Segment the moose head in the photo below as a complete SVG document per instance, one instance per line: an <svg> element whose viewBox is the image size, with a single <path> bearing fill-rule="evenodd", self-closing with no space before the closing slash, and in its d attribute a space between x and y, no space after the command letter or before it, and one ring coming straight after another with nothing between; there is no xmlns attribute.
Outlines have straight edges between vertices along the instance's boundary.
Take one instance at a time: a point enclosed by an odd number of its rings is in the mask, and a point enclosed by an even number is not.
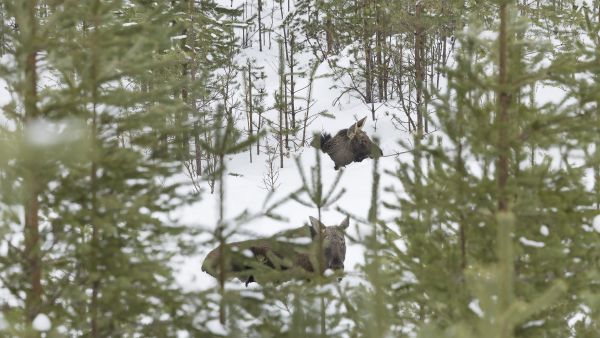
<svg viewBox="0 0 600 338"><path fill-rule="evenodd" d="M349 217L346 217L344 221L336 226L325 226L317 219L313 217L309 217L311 225L309 225L313 242L317 243L319 239L318 236L322 236L322 248L323 270L327 269L338 270L343 270L346 251L344 234L349 225Z"/></svg>
<svg viewBox="0 0 600 338"><path fill-rule="evenodd" d="M344 236L345 230L350 225L348 216L337 226L325 226L315 218L310 217L309 229L311 240L309 245L298 244L298 240L306 236L306 227L290 230L275 235L269 238L243 241L225 244L224 248L220 246L208 253L202 265L202 270L216 278L220 278L220 266L224 267L224 278L238 278L245 282L246 286L251 282L275 280L280 281L289 280L302 273L318 271L321 264L321 272L330 269L337 271L343 271L346 250ZM225 257L221 256L225 251Z"/></svg>
<svg viewBox="0 0 600 338"><path fill-rule="evenodd" d="M362 129L365 123L366 117L353 124L349 128L338 131L334 137L327 133L321 134L319 139L315 139L321 142L319 144L321 150L329 155L334 162L336 170L352 162L360 162L366 158L374 158L384 155L381 150L369 137Z"/></svg>

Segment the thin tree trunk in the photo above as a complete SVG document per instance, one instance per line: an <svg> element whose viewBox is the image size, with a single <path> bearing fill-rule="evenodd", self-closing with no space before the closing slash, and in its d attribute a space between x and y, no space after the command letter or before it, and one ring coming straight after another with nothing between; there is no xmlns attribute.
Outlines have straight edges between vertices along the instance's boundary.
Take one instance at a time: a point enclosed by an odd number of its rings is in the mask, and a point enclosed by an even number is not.
<svg viewBox="0 0 600 338"><path fill-rule="evenodd" d="M285 100L286 93L285 70L285 50L284 43L288 43L280 40L279 43L279 66L278 70L279 80L279 89L278 96L276 100L277 108L279 112L279 131L278 135L279 139L280 167L283 168L283 129L286 99ZM284 28L284 36L285 34L285 26Z"/></svg>
<svg viewBox="0 0 600 338"><path fill-rule="evenodd" d="M194 147L195 153L196 171L196 175L201 177L202 173L202 149L200 144L199 127L199 123L195 121L194 126Z"/></svg>
<svg viewBox="0 0 600 338"><path fill-rule="evenodd" d="M247 27L248 26L244 25L241 30L242 30L242 46L243 48L247 48L247 35L248 37L247 31ZM243 6L242 17L243 22L246 22L247 16L247 1L246 1Z"/></svg>
<svg viewBox="0 0 600 338"><path fill-rule="evenodd" d="M100 253L99 234L98 223L95 218L95 213L97 209L97 163L95 159L97 136L97 114L98 92L97 73L98 62L97 53L92 50L91 57L91 67L90 74L92 86L91 90L93 107L92 112L91 141L90 148L92 152L92 159L90 171L91 208L90 213L91 217L90 221L92 228L92 234L91 245L92 247L91 272L94 277L92 281L92 291L90 303L91 329L91 337L96 338L100 337L98 325L98 301L100 286L98 255ZM95 0L93 5L92 12L94 14L92 19L93 23L92 41L93 49L97 45L100 26L98 13L100 4L99 0Z"/></svg>
<svg viewBox="0 0 600 338"><path fill-rule="evenodd" d="M595 199L596 209L600 211L600 164L596 162L594 165L594 174L595 182L594 187L595 195L596 201ZM596 116L597 132L600 131L600 108L597 108ZM598 154L600 154L600 142L596 142L595 145L596 158L598 158ZM600 101L597 101L597 104L600 104ZM533 149L532 151L532 157L533 155Z"/></svg>
<svg viewBox="0 0 600 338"><path fill-rule="evenodd" d="M24 239L25 239L24 262L24 274L29 277L30 286L26 290L25 312L28 321L32 322L37 315L41 311L43 290L41 282L42 275L41 250L39 227L39 195L40 184L37 177L35 164L31 163L31 167L26 172L24 184L26 191L24 204L25 216ZM36 16L37 0L28 0L24 5L29 25L29 30L23 30L23 44L25 56L24 75L24 93L25 122L29 123L39 117L40 113L37 106L38 98L37 86L38 82L37 61L38 47L36 43L37 25ZM31 336L38 337L37 332Z"/></svg>
<svg viewBox="0 0 600 338"><path fill-rule="evenodd" d="M334 45L334 40L333 25L330 13L331 12L327 11L325 25L327 49L327 55L331 55L333 53Z"/></svg>
<svg viewBox="0 0 600 338"><path fill-rule="evenodd" d="M376 62L378 94L379 101L382 101L384 98L384 89L383 70L382 41L383 37L381 17L381 11L379 6L376 6Z"/></svg>
<svg viewBox="0 0 600 338"><path fill-rule="evenodd" d="M325 299L322 295L320 298L320 333L322 338L326 338L327 336L326 317L327 319Z"/></svg>
<svg viewBox="0 0 600 338"><path fill-rule="evenodd" d="M384 62L383 67L383 80L384 96L383 98L386 102L390 98L389 96L390 94L388 86L389 86L389 72L390 66L391 56L389 52L388 43L386 37L388 34L387 30L383 34L382 42L383 58ZM389 45L391 45L391 36L390 38Z"/></svg>
<svg viewBox="0 0 600 338"><path fill-rule="evenodd" d="M248 60L248 79L247 84L248 88L247 92L248 100L248 129L250 139L253 135L253 106L252 99L253 101L252 84L252 66L250 60ZM252 144L249 144L249 158L251 164L252 162Z"/></svg>
<svg viewBox="0 0 600 338"><path fill-rule="evenodd" d="M92 282L92 292L90 304L91 326L91 337L96 338L100 337L98 326L98 301L100 286L100 280L98 272L99 271L97 255L99 254L100 247L99 242L99 231L97 222L95 221L95 217L92 216L91 222L92 228L92 272L95 278ZM97 172L97 163L92 160L90 171L91 209L91 215L94 215L96 210ZM92 143L94 146L97 132L97 120L96 103L94 100L93 107L92 130ZM92 147L93 152L96 147Z"/></svg>
<svg viewBox="0 0 600 338"><path fill-rule="evenodd" d="M306 108L304 120L303 124L302 145L303 146L305 145L306 141L306 132L309 115L310 108L312 99L312 88L316 71L318 67L318 63L316 63L312 66L311 71L309 78L308 93L306 103Z"/></svg>
<svg viewBox="0 0 600 338"><path fill-rule="evenodd" d="M225 292L225 281L226 277L225 264L226 257L225 256L225 240L223 236L224 230L224 203L225 197L223 177L224 167L224 155L222 152L219 156L219 176L219 212L218 235L219 244L222 249L221 253L219 256L219 288L221 299L219 310L219 318L221 325L225 325L226 321L225 304L224 300ZM223 146L227 143L223 142ZM220 150L224 152L224 149Z"/></svg>
<svg viewBox="0 0 600 338"><path fill-rule="evenodd" d="M188 135L187 128L188 112L185 110L180 113L179 122L179 127L181 131L180 137L181 137L180 143L181 151L181 160L187 160L189 153ZM182 64L181 73L182 79L186 79L188 77L189 69L189 61L185 60ZM188 94L189 94L187 86L184 85L181 90L181 98L184 103L188 103ZM181 44L181 49L184 50L188 49L185 42L189 39L182 39ZM187 35L188 29L187 27L182 30L182 35Z"/></svg>
<svg viewBox="0 0 600 338"><path fill-rule="evenodd" d="M201 115L198 109L196 100L197 98L196 93L192 92L191 106L193 114L196 114L196 118L194 118L193 132L194 142L194 157L196 165L196 175L201 176L202 174L202 149L200 143L200 125L198 121ZM190 40L192 60L190 73L190 77L192 85L196 82L196 76L198 64L196 61L196 51L195 22L196 12L195 1L189 1L188 4L190 27Z"/></svg>
<svg viewBox="0 0 600 338"><path fill-rule="evenodd" d="M370 5L369 0L363 0L363 44L365 52L365 80L366 84L365 93L365 103L373 103L373 69L371 41L371 31L370 27L368 23L367 13L367 9Z"/></svg>
<svg viewBox="0 0 600 338"><path fill-rule="evenodd" d="M225 130L219 135L221 148L218 155L219 167L218 166L219 194L219 217L217 227L217 238L222 251L219 257L219 288L221 299L219 310L219 318L221 325L226 325L225 295L226 263L225 237L224 239L225 227L224 215L225 209L225 186L224 182L225 166L224 158L228 141L230 122L225 120ZM223 115L218 118L226 119L225 112L223 110Z"/></svg>
<svg viewBox="0 0 600 338"><path fill-rule="evenodd" d="M465 269L467 265L467 245L466 228L467 224L465 219L464 214L461 209L459 217L460 222L459 227L460 256L461 258L460 263L461 271ZM464 166L463 155L463 147L462 140L463 139L459 140L456 158L456 169L459 174L458 176L460 181L458 185L458 197L461 202L464 198L464 194L463 187L465 183L463 181L463 177L466 177L466 171ZM462 126L459 126L459 134L462 139ZM459 123L463 119L459 118Z"/></svg>
<svg viewBox="0 0 600 338"><path fill-rule="evenodd" d="M263 42L262 39L262 0L258 0L258 25L259 45L259 51L263 52L262 51Z"/></svg>
<svg viewBox="0 0 600 338"><path fill-rule="evenodd" d="M279 140L280 163L280 167L283 168L283 120L283 109L280 109L279 114Z"/></svg>
<svg viewBox="0 0 600 338"><path fill-rule="evenodd" d="M257 135L260 135L262 120L262 107L261 107L258 112L257 132ZM260 137L257 137L256 144L256 152L258 156L260 153ZM262 94L262 89L260 94L261 96Z"/></svg>
<svg viewBox="0 0 600 338"><path fill-rule="evenodd" d="M508 159L509 148L508 131L510 95L507 88L508 82L508 51L507 42L508 38L507 33L507 6L504 2L500 8L500 24L499 47L499 82L498 105L498 113L496 118L496 122L498 133L498 150L499 154L498 158L497 167L498 191L498 207L499 211L508 211L508 204L506 188L508 180L509 170Z"/></svg>
<svg viewBox="0 0 600 338"><path fill-rule="evenodd" d="M284 88L283 95L284 93L283 100L283 109L285 128L285 146L288 151L290 149L289 144L289 137L290 131L289 122L288 101L288 93L287 89L288 87L287 82L287 78L284 74L284 83L283 90Z"/></svg>
<svg viewBox="0 0 600 338"><path fill-rule="evenodd" d="M291 118L291 129L295 130L296 121L295 114L296 116L295 107L295 100L294 98L295 94L294 71L294 54L295 34L290 30L290 59L289 63L290 67L290 96Z"/></svg>
<svg viewBox="0 0 600 338"><path fill-rule="evenodd" d="M4 20L5 22L4 13L4 2L0 0L0 57L4 55L5 49L5 42L6 44L5 37L5 29Z"/></svg>
<svg viewBox="0 0 600 338"><path fill-rule="evenodd" d="M416 95L417 129L417 133L420 138L423 134L423 117L422 104L424 71L422 62L423 40L423 30L421 20L422 5L420 0L417 0L415 18L416 18L415 41L415 61Z"/></svg>
<svg viewBox="0 0 600 338"><path fill-rule="evenodd" d="M197 94L192 93L192 110L196 116L194 120L194 127L193 131L194 135L194 158L196 162L196 175L202 176L202 148L200 145L200 124L198 121L201 115L196 104ZM191 51L192 55L192 67L190 71L190 78L193 85L196 81L196 73L198 70L198 66L196 61L196 39L194 23L195 23L194 19L196 16L196 10L195 1L188 1L189 8L190 20L190 38L192 49Z"/></svg>
<svg viewBox="0 0 600 338"><path fill-rule="evenodd" d="M509 84L508 77L508 47L510 38L508 34L508 2L503 2L500 6L499 58L499 86L497 94L498 108L496 116L495 127L498 132L498 157L496 165L498 194L497 235L497 253L500 281L499 279L498 304L500 311L507 312L514 303L514 282L515 274L513 253L512 236L514 232L514 218L509 215L508 191L510 143L508 130L510 121L509 110L511 103L511 97L512 89L508 88ZM497 336L501 338L513 338L514 326L506 321Z"/></svg>

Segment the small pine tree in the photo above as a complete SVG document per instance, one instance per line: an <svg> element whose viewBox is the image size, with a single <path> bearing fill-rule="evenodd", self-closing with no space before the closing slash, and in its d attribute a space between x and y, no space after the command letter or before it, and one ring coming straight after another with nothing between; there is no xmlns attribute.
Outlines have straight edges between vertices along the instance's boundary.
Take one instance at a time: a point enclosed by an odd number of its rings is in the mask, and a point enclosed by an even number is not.
<svg viewBox="0 0 600 338"><path fill-rule="evenodd" d="M34 336L29 324L41 312L53 321L50 336L87 334L92 337L121 336L176 336L181 329L195 336L205 331L194 324L194 302L174 283L172 261L173 255L191 252L180 236L184 230L194 235L194 230L166 221L163 215L197 197L180 190L181 182L173 177L180 172L179 152L170 141L173 134L169 117L188 109L172 93L183 88L182 81L159 77L164 70L178 65L178 59L168 52L178 27L170 25L177 12L162 3L137 3L126 6L120 1L93 1L72 6L44 1L27 1L22 4L7 3L7 14L19 24L7 41L16 65L1 69L16 99L7 105L9 125L2 128L1 185L2 220L11 227L0 235L2 243L11 247L11 255L0 258L2 285L11 285L12 297L1 308L10 322L9 333ZM19 217L18 204L28 213L24 225ZM170 249L168 243L178 244L178 250Z"/></svg>
<svg viewBox="0 0 600 338"><path fill-rule="evenodd" d="M399 202L387 204L400 210L398 225L407 244L392 262L391 268L410 272L415 277L397 290L405 305L397 309L410 314L403 323L418 326L425 322L436 323L423 328L422 336L474 337L494 332L498 337L566 336L570 330L567 320L576 313L582 302L578 297L565 297L565 291L576 295L581 286L590 283L589 276L573 273L574 269L590 269L594 263L577 257L586 256L593 236L582 227L590 218L591 195L581 181L587 165L574 165L572 161L586 135L580 123L590 123L590 115L564 104L539 104L530 89L537 83L570 76L571 70L560 57L553 59L550 65L537 70L548 46L537 42L535 35L527 34L526 25L518 15L513 3L497 3L500 15L497 40L487 38L477 20L471 21L461 40L461 50L456 56L456 68L448 71L448 91L438 108L437 125L443 133L438 140L429 137L422 145L423 159L414 165L403 164L396 173L405 190L398 198Z"/></svg>

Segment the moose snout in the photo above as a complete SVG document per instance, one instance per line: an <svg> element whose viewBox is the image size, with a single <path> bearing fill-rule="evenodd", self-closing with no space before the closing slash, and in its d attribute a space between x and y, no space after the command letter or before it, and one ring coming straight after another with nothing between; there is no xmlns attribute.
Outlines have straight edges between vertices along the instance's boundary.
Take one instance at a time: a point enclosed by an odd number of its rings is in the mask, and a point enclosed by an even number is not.
<svg viewBox="0 0 600 338"><path fill-rule="evenodd" d="M343 281L341 275L343 274L344 266L343 262L339 262L339 261L337 262L332 262L331 266L329 267L338 275L337 280L339 282Z"/></svg>
<svg viewBox="0 0 600 338"><path fill-rule="evenodd" d="M342 261L340 260L334 260L330 263L329 268L335 271L338 270L342 270L344 269L344 265Z"/></svg>

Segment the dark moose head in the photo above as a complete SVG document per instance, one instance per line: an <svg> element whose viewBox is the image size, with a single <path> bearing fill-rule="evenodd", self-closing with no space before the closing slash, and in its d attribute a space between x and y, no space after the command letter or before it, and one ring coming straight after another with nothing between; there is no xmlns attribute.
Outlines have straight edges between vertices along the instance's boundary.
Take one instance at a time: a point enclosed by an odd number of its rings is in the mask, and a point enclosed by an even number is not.
<svg viewBox="0 0 600 338"><path fill-rule="evenodd" d="M300 244L294 244L295 235L287 236L279 234L269 238L243 241L225 244L225 250L220 246L208 253L202 265L202 271L206 272L217 279L221 277L220 266L224 267L224 279L237 278L245 282L246 286L252 282L262 282L272 280L279 281L288 280L298 276L297 272L315 272L318 268L312 264L318 264L318 256L310 257L312 253L318 253L319 236L321 236L322 244L321 257L323 265L321 273L328 269L336 271L343 271L346 250L344 236L345 230L350 225L348 216L337 226L325 226L315 218L310 217L310 223L308 227L310 231L311 242L307 247ZM288 235L301 232L306 233L306 227L287 231ZM220 258L223 251L227 252L222 262Z"/></svg>
<svg viewBox="0 0 600 338"><path fill-rule="evenodd" d="M336 135L332 137L329 133L322 133L318 139L321 150L329 155L335 164L335 170L345 166L352 162L360 162L366 158L374 158L384 155L381 150L369 137L362 129L366 119L366 117L347 128L338 131Z"/></svg>
<svg viewBox="0 0 600 338"><path fill-rule="evenodd" d="M311 223L310 227L311 235L314 243L318 242L318 235L322 236L323 249L322 253L323 263L323 270L330 269L343 271L346 251L345 240L345 230L349 225L349 216L338 226L326 226L313 217L309 217Z"/></svg>

